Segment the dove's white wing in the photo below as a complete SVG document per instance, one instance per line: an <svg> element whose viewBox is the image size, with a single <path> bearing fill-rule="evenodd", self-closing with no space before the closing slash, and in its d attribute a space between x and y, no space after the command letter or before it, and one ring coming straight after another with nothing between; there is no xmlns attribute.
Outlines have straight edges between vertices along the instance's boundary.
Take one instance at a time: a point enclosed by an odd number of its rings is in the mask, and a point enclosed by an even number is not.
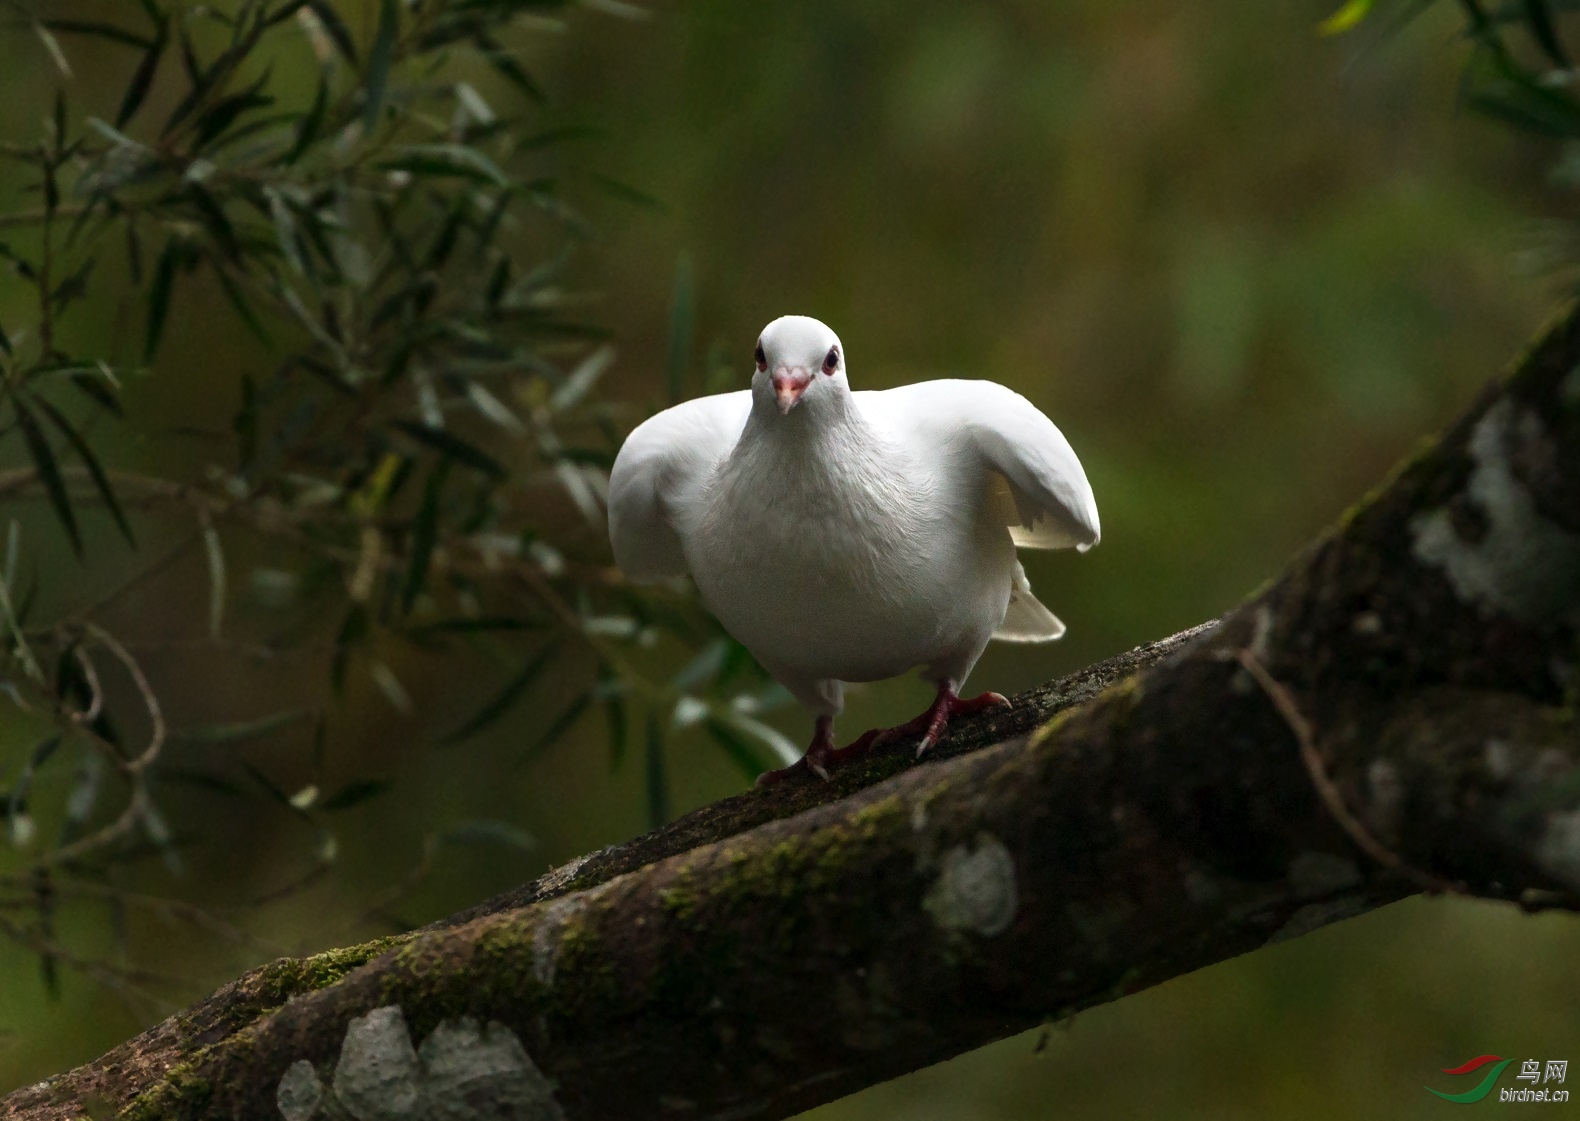
<svg viewBox="0 0 1580 1121"><path fill-rule="evenodd" d="M883 391L854 393L864 417L906 444L941 460L944 469L977 470L985 468L998 477L985 499L999 504L1014 541L1018 547L1049 549L1073 547L1085 551L1100 540L1100 523L1092 490L1077 456L1058 428L1024 397L994 382L961 380L934 380Z"/></svg>
<svg viewBox="0 0 1580 1121"><path fill-rule="evenodd" d="M660 412L636 428L623 444L611 471L608 502L609 528L616 563L633 580L658 580L687 573L682 541L699 493L715 466L737 444L752 404L750 390L698 398Z"/></svg>

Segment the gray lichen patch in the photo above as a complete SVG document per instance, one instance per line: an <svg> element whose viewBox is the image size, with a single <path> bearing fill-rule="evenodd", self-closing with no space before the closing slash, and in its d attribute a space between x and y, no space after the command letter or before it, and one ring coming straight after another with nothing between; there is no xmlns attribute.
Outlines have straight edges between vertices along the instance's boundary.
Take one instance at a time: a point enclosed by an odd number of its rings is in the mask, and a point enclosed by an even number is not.
<svg viewBox="0 0 1580 1121"><path fill-rule="evenodd" d="M939 875L925 897L923 905L940 927L953 932L971 931L986 936L998 935L1011 926L1018 909L1018 898L1014 860L1007 848L993 834L978 833L973 846L959 845L947 851L941 860Z"/></svg>
<svg viewBox="0 0 1580 1121"><path fill-rule="evenodd" d="M1443 571L1460 599L1485 611L1499 611L1527 625L1538 624L1573 607L1580 598L1580 535L1572 534L1542 515L1528 489L1520 482L1511 465L1511 453L1518 448L1525 459L1538 458L1530 446L1548 440L1535 414L1516 415L1514 404L1505 398L1492 407L1476 425L1468 447L1475 464L1465 492L1486 518L1486 532L1473 542L1462 538L1449 509L1441 508L1419 515L1411 523L1416 558Z"/></svg>
<svg viewBox="0 0 1580 1121"><path fill-rule="evenodd" d="M1535 853L1537 860L1545 870L1572 887L1580 889L1580 810L1571 810L1550 815Z"/></svg>
<svg viewBox="0 0 1580 1121"><path fill-rule="evenodd" d="M423 1043L419 1052L423 1073L423 1096L426 1104L425 1121L482 1121L496 1118L508 1121L564 1121L564 1115L553 1094L553 1088L528 1055L516 1035L501 1023L491 1022L480 1028L475 1020L467 1017L442 1023Z"/></svg>
<svg viewBox="0 0 1580 1121"><path fill-rule="evenodd" d="M532 945L534 976L545 988L553 986L564 928L568 922L587 907L592 894L599 889L563 897L550 906L533 932Z"/></svg>
<svg viewBox="0 0 1580 1121"><path fill-rule="evenodd" d="M481 1027L470 1017L443 1021L416 1051L400 1006L390 1004L350 1022L330 1088L324 1087L311 1063L303 1059L291 1065L277 1087L276 1101L284 1121L309 1121L316 1116L354 1118L358 1121L565 1121L551 1084L535 1064L510 1028L495 1021Z"/></svg>
<svg viewBox="0 0 1580 1121"><path fill-rule="evenodd" d="M388 1005L354 1019L348 1027L333 1078L335 1097L357 1121L382 1121L418 1117L420 1067L402 1011L397 1005Z"/></svg>
<svg viewBox="0 0 1580 1121"><path fill-rule="evenodd" d="M311 1062L298 1059L286 1072L278 1084L276 1102L284 1121L309 1121L317 1112L323 1100L324 1089Z"/></svg>

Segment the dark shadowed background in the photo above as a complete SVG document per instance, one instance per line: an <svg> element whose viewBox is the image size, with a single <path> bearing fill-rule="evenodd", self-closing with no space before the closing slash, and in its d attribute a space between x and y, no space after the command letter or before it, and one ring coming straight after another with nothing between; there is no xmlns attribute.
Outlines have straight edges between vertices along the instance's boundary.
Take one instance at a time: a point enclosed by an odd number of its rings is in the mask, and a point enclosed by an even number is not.
<svg viewBox="0 0 1580 1121"><path fill-rule="evenodd" d="M873 0L695 0L629 20L593 4L522 30L517 43L552 98L551 121L603 130L577 144L566 192L599 231L573 267L583 318L611 327L619 356L598 393L632 403L628 424L661 399L677 277L694 292L694 364L719 389L745 385L757 330L783 312L817 315L843 336L854 386L878 388L942 375L993 379L1023 392L1058 423L1085 463L1103 516L1103 544L1089 554L1026 554L1032 585L1070 629L1060 644L990 649L971 685L1009 693L1221 613L1267 578L1499 372L1558 304L1559 284L1525 266L1531 227L1563 201L1543 177L1551 153L1455 106L1463 49L1454 12L1436 9L1395 36L1315 34L1325 3ZM1200 972L824 1108L817 1116L956 1120L1045 1117L1409 1117L1452 1111L1422 1087L1454 1088L1437 1071L1479 1054L1578 1060L1580 924L1481 903L1422 898ZM232 916L251 941L178 921L133 920L122 941L96 917L60 914L81 952L181 977L193 997L267 955L317 949L437 917L648 826L641 761L611 762L604 723L591 712L547 750L524 761L522 749L563 706L552 678L480 737L436 746L500 684L486 662L459 664L396 661L412 713L360 678L330 712L326 768L340 782L371 775L394 785L338 817L332 871L266 907ZM198 474L217 453L190 429L225 429L236 395L233 372L258 351L210 290L180 288L159 362L128 391L129 421L108 438L106 459ZM146 890L220 906L289 884L319 838L267 799L174 792L188 844L176 871L152 858L139 881ZM0 1090L84 1061L139 1029L151 1013L67 967L52 998L32 950L0 939ZM176 725L281 711L321 691L321 666L287 658L244 668L171 644L148 652ZM58 72L26 29L0 34L0 132L28 136L49 112ZM667 745L672 814L744 788L746 778L695 728ZM121 607L121 620L168 639L203 632L202 557ZM421 861L425 835L484 817L524 830L533 847L445 847L413 890L376 907ZM928 700L917 681L852 689L845 732L908 717ZM294 791L308 774L309 736L293 733L232 749ZM71 43L80 99L123 80L126 60L101 45ZM33 736L9 708L0 717L0 780L17 767ZM110 578L57 548L66 596ZM780 707L767 718L799 744L810 732L804 713ZM36 503L4 511L41 538L53 531ZM596 190L595 173L633 186L661 208ZM27 868L27 852L0 837L0 872ZM0 275L0 324L14 318L20 293ZM364 28L374 5L346 2L348 23ZM149 521L141 547L158 552L162 523Z"/></svg>

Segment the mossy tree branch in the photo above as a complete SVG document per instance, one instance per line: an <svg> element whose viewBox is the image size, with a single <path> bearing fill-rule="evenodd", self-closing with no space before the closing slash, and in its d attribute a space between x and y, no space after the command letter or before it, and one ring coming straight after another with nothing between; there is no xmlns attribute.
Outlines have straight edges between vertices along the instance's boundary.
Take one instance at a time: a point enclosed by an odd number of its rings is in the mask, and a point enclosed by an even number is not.
<svg viewBox="0 0 1580 1121"><path fill-rule="evenodd" d="M97 1062L6 1098L8 1116L41 1121L109 1108L128 1118L493 1117L596 1119L779 1118L1022 1029L1425 889L1461 892L1535 907L1580 907L1580 314L1570 314L1456 424L1298 559L1282 577L1228 617L1018 698L1013 709L964 726L923 766L910 766L905 746L825 783L793 782L728 800L412 935L259 969Z"/></svg>

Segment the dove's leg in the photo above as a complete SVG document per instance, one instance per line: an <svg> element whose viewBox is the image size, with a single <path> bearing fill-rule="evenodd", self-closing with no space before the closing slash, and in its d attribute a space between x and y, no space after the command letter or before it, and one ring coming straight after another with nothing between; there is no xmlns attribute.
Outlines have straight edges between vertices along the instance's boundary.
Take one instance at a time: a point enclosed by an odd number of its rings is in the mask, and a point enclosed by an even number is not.
<svg viewBox="0 0 1580 1121"><path fill-rule="evenodd" d="M791 765L758 775L756 785L763 786L773 785L789 777L798 769L807 769L826 781L829 777L828 767L839 753L836 749L833 731L833 717L829 715L820 715L816 718L813 739L802 759Z"/></svg>
<svg viewBox="0 0 1580 1121"><path fill-rule="evenodd" d="M833 716L823 715L816 719L813 739L802 760L810 770L826 781L829 777L827 766L836 749L833 731Z"/></svg>
<svg viewBox="0 0 1580 1121"><path fill-rule="evenodd" d="M808 680L783 671L758 659L760 663L804 705L816 714L813 738L803 758L795 764L761 774L757 780L757 785L772 785L787 778L798 768L809 770L826 780L829 767L837 754L833 731L833 719L843 709L843 682L831 679Z"/></svg>
<svg viewBox="0 0 1580 1121"><path fill-rule="evenodd" d="M1010 703L1004 696L995 692L986 692L970 699L958 697L955 682L946 679L940 682L934 702L925 712L908 722L888 729L875 729L864 734L850 745L835 752L831 761L841 762L881 746L918 734L923 735L916 752L917 759L941 737L951 718Z"/></svg>

